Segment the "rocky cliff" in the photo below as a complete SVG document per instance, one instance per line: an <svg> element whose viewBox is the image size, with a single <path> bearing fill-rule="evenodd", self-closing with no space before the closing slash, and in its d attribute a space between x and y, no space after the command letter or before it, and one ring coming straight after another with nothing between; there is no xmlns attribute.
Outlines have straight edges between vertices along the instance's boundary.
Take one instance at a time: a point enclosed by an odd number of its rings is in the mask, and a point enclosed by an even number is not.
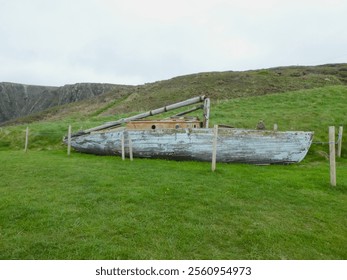
<svg viewBox="0 0 347 280"><path fill-rule="evenodd" d="M12 119L28 115L33 113L42 111L50 107L78 101L96 96L110 91L118 87L118 85L108 84L82 83L70 85L66 85L61 87L39 86L2 82L0 85L0 124Z"/></svg>

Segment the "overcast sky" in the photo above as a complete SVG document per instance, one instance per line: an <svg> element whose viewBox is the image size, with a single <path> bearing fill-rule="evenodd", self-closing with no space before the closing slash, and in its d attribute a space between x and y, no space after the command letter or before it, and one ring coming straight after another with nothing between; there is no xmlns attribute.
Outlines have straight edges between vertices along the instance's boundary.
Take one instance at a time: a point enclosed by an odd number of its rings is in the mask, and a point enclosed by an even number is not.
<svg viewBox="0 0 347 280"><path fill-rule="evenodd" d="M122 84L139 84L172 78L181 75L210 71L244 70L293 65L312 65L347 62L347 0L140 0L0 0L0 81L59 86L70 83L85 82L102 82Z"/></svg>

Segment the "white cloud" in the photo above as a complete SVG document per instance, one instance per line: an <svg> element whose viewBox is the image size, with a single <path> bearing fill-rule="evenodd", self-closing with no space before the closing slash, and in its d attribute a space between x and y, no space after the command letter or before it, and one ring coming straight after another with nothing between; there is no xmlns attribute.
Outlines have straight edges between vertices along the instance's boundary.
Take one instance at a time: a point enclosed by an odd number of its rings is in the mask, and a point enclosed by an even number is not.
<svg viewBox="0 0 347 280"><path fill-rule="evenodd" d="M294 64L320 64L332 62L347 62L347 38L345 28L347 24L347 0L265 0L261 1L241 0L87 0L30 0L16 0L6 1L0 0L1 11L0 24L0 35L2 39L0 46L0 80L28 83L56 85L83 81L125 83L136 84L164 79L179 75L205 71L242 70Z"/></svg>

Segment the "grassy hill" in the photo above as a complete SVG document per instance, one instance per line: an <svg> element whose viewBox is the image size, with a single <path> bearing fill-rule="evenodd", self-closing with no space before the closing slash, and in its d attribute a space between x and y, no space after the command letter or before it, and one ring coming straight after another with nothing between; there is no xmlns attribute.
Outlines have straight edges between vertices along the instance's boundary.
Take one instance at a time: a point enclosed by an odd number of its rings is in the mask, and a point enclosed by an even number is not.
<svg viewBox="0 0 347 280"><path fill-rule="evenodd" d="M268 128L272 130L273 124L277 124L280 130L301 130L314 131L314 142L328 142L328 126L332 125L339 126L341 125L346 127L347 121L346 107L347 101L347 86L341 85L339 86L330 86L313 89L302 90L280 93L269 94L262 96L236 97L238 98L219 100L212 100L211 110L210 125L217 124L228 124L236 127L249 128L254 129L259 120L263 120ZM73 131L77 131L96 126L104 122L113 120L130 115L125 113L114 115L98 115L90 116L90 113L85 116L80 113L73 113L65 118L60 119L56 116L39 122L34 122L29 125L30 129L30 147L34 149L63 149L61 138L66 135L68 124L72 125ZM17 125L4 127L0 130L0 149L21 149L24 145L24 130L28 124ZM311 145L310 154L315 154L318 158L325 159L328 151L328 147L323 145ZM343 144L343 153L346 154L346 140ZM162 117L166 117L175 113L170 112ZM201 112L196 112L192 114L201 114Z"/></svg>
<svg viewBox="0 0 347 280"><path fill-rule="evenodd" d="M28 154L23 152L25 123L0 128L0 157L3 165L0 171L0 259L347 259L347 230L347 142L344 135L342 158L337 159L337 188L329 187L328 145L313 144L305 160L299 164L262 166L239 164L217 164L216 172L210 172L210 163L138 159L122 161L119 157L104 157L75 153L68 157L61 141L70 123L75 131L94 126L144 109L156 107L192 96L206 94L212 97L211 124L218 123L231 124L238 127L253 128L261 118L270 129L276 122L281 130L309 130L315 132L314 142L328 142L328 125L346 126L347 87L344 80L344 67L323 66L317 74L317 68L280 68L238 73L234 72L197 74L146 85L122 94L117 100L113 92L95 99L55 109L36 116L40 121L30 123L30 141ZM242 80L235 84L232 79Z"/></svg>
<svg viewBox="0 0 347 280"><path fill-rule="evenodd" d="M347 85L347 64L331 64L319 66L302 66L282 67L240 72L215 72L201 73L177 77L167 80L136 86L119 86L114 90L89 99L62 106L58 106L30 116L13 120L6 124L25 123L42 120L60 120L68 117L79 118L82 120L97 117L113 116L117 119L117 115L143 111L156 108L203 94L209 96L213 101L228 100L235 98L257 96L305 89L309 89L337 85Z"/></svg>

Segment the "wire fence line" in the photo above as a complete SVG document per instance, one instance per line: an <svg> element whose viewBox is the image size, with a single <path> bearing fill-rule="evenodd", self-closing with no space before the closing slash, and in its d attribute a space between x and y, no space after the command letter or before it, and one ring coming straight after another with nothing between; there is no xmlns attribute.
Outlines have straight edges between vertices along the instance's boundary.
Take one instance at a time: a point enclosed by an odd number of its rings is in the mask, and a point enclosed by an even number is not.
<svg viewBox="0 0 347 280"><path fill-rule="evenodd" d="M8 137L14 136L17 138L20 134L24 133L28 133L28 137L29 137L34 141L41 137L43 141L46 137L48 141L52 141L55 137L57 142L62 141L68 134L68 130L67 128L65 132L61 129L58 130L60 131L56 131L49 129L47 130L37 129L30 127L30 130L27 132L27 129L23 130L11 130L4 128L0 128L0 140L4 140ZM317 145L328 145L332 144L337 145L341 145L342 141L343 128L344 127L340 126L337 137L336 141L332 142L328 141L312 141L312 144Z"/></svg>
<svg viewBox="0 0 347 280"><path fill-rule="evenodd" d="M30 129L30 136L48 136L53 135L59 137L64 137L67 135L67 131L62 132L52 131L45 131L39 130L41 131L36 131L31 128ZM18 131L11 131L1 128L0 129L0 136L2 137L10 135L18 134ZM323 145L327 145L331 144L331 142L327 141L313 141L312 144ZM336 141L334 142L333 142L336 146L342 138L342 133L338 133L337 137L338 136ZM25 130L21 131L24 132L25 132Z"/></svg>
<svg viewBox="0 0 347 280"><path fill-rule="evenodd" d="M52 136L50 135L57 136L63 136L67 134L68 133L58 133L42 132L30 132L30 135L33 136Z"/></svg>
<svg viewBox="0 0 347 280"><path fill-rule="evenodd" d="M325 142L313 141L312 144L323 145L328 145L332 144L339 145L337 144L341 141L342 137L342 133L341 135L339 132L337 140L334 142Z"/></svg>

